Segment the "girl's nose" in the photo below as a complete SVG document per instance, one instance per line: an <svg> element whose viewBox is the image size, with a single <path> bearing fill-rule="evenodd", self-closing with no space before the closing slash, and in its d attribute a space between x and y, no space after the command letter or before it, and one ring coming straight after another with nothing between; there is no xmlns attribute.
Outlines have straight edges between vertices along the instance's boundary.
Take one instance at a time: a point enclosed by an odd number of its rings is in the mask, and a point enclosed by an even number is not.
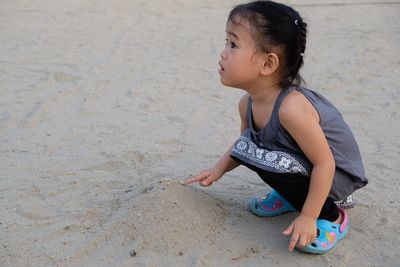
<svg viewBox="0 0 400 267"><path fill-rule="evenodd" d="M220 52L220 56L222 59L226 59L226 55L227 55L226 51L226 47Z"/></svg>

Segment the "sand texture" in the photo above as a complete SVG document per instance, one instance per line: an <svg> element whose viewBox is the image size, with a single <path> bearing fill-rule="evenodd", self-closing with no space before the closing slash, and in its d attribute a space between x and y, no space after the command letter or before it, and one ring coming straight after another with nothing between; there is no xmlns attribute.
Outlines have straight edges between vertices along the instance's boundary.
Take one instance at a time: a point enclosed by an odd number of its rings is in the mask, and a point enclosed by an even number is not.
<svg viewBox="0 0 400 267"><path fill-rule="evenodd" d="M225 21L230 8L240 1L183 0L113 1L66 0L46 1L23 0L19 1L3 0L0 7L0 266L399 266L400 260L400 162L400 1L290 1L301 13L310 26L303 76L309 88L320 92L339 108L358 140L370 185L355 193L356 207L348 211L351 224L349 235L330 253L320 256L288 252L288 238L281 233L297 215L293 213L270 219L256 217L247 210L248 199L269 189L252 171L239 167L208 189L197 185L181 186L179 182L214 164L239 135L237 103L244 92L221 86L217 72L219 54L225 43Z"/></svg>

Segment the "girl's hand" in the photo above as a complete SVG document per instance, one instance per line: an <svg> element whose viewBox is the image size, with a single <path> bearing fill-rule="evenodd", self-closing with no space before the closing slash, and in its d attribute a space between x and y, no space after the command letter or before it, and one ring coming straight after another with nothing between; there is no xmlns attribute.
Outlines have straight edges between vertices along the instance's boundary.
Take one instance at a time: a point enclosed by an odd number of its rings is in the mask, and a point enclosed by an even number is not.
<svg viewBox="0 0 400 267"><path fill-rule="evenodd" d="M202 186L207 186L205 187L212 185L212 183L220 179L223 174L217 171L216 167L202 171L201 173L196 176L192 178L190 178L183 182L186 185L190 184L194 182L200 182L198 183Z"/></svg>
<svg viewBox="0 0 400 267"><path fill-rule="evenodd" d="M296 245L296 244L301 247L307 246L313 242L317 235L316 220L312 217L301 213L290 225L282 234L289 236L288 235L292 234L291 240L289 246L289 251L293 251Z"/></svg>

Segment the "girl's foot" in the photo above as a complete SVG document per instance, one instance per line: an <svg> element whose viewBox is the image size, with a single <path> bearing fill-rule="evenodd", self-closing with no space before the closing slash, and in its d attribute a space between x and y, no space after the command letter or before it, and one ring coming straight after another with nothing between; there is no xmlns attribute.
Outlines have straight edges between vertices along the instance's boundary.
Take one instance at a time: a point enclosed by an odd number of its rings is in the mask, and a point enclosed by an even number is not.
<svg viewBox="0 0 400 267"><path fill-rule="evenodd" d="M317 236L315 240L309 245L304 247L296 247L297 250L308 253L317 254L322 254L327 252L334 248L339 241L344 238L347 234L349 229L349 225L348 218L346 213L343 209L339 208L339 212L340 216L335 222L330 222L326 220L322 219L317 219Z"/></svg>
<svg viewBox="0 0 400 267"><path fill-rule="evenodd" d="M272 189L272 191L261 197L256 197L252 198L249 202L249 207L250 211L256 215L263 217L270 217L279 215L287 212L296 211L276 190Z"/></svg>
<svg viewBox="0 0 400 267"><path fill-rule="evenodd" d="M343 222L343 217L344 217L341 212L339 212L339 216L338 219L337 219L333 222L332 223L338 224L342 224ZM340 211L340 208L339 209Z"/></svg>

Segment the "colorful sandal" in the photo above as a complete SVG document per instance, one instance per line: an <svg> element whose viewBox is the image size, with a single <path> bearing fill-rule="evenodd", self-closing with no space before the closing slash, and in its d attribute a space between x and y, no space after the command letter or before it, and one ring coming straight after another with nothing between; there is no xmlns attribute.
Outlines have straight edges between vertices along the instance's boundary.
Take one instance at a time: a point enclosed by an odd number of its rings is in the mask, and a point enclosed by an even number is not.
<svg viewBox="0 0 400 267"><path fill-rule="evenodd" d="M262 197L256 197L252 198L249 202L249 208L251 212L259 216L264 217L270 217L279 215L287 212L296 211L296 209L291 206L277 191L273 189L273 190Z"/></svg>
<svg viewBox="0 0 400 267"><path fill-rule="evenodd" d="M349 228L349 223L348 218L346 213L343 209L339 208L339 212L343 215L343 220L342 224L336 224L326 220L322 219L317 219L317 236L315 240L309 245L301 248L296 247L297 250L308 253L317 254L321 254L325 253L329 251L342 239L347 235Z"/></svg>

